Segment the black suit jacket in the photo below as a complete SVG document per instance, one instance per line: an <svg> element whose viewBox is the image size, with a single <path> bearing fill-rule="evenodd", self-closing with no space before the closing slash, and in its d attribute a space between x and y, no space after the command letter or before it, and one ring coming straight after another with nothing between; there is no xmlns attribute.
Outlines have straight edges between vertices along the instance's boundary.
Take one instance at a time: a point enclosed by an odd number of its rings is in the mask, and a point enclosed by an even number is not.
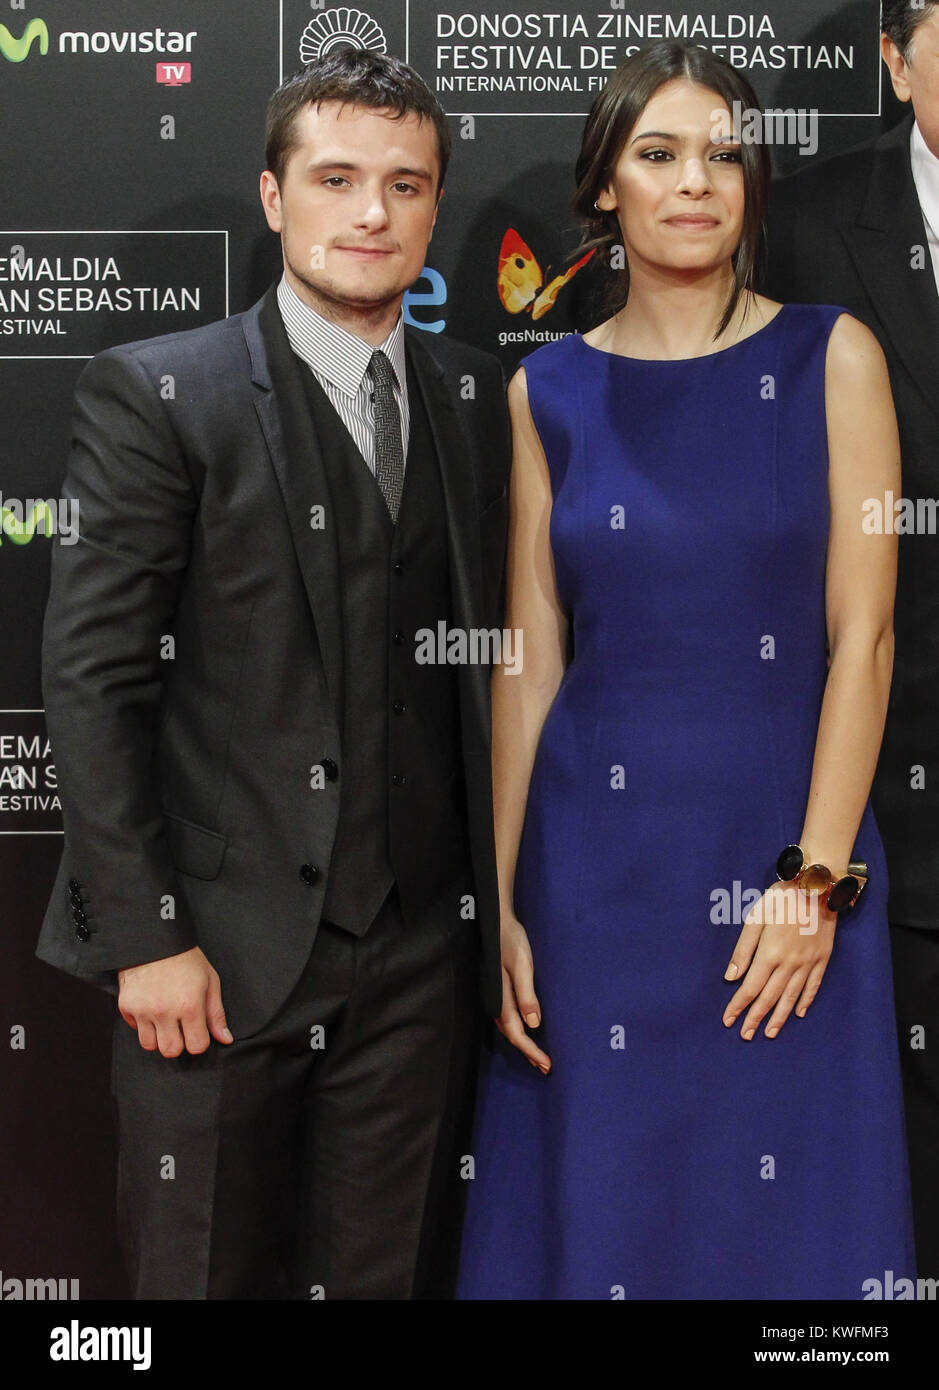
<svg viewBox="0 0 939 1390"><path fill-rule="evenodd" d="M338 699L342 657L335 527L313 529L311 510L329 499L321 456L299 448L296 421L307 408L300 383L273 380L263 330L277 306L274 284L251 309L205 327L107 349L85 366L76 385L72 440L62 494L77 501L80 541L53 549L50 591L43 632L43 693L63 812L64 849L37 945L41 959L115 992L117 969L174 954L198 943L219 973L229 1026L237 1037L256 1031L277 1011L303 969L322 910L326 873L311 884L300 875L304 863L328 868L340 805L337 780L311 791L311 768L330 755L342 766ZM494 355L406 327L406 344L438 452L447 514L454 625L465 629L502 627L511 437L501 367ZM459 668L462 745L481 958L481 1004L490 1015L501 1010L498 901L492 823L489 666Z"/></svg>
<svg viewBox="0 0 939 1390"><path fill-rule="evenodd" d="M823 302L843 306L875 332L886 356L900 431L903 497L939 499L939 301L922 214L913 181L909 146L913 117L910 113L900 124L869 145L813 165L773 185L770 198L768 295L783 301ZM939 927L939 539L935 534L899 536L899 569L895 621L895 663L885 735L871 796L888 857L890 920L934 928ZM917 787L918 767L925 772L925 787Z"/></svg>

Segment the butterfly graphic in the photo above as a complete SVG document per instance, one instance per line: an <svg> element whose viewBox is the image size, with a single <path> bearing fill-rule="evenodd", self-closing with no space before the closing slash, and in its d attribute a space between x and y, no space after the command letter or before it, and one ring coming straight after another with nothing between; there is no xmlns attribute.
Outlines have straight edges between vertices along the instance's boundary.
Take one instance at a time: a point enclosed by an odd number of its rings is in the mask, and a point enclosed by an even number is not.
<svg viewBox="0 0 939 1390"><path fill-rule="evenodd" d="M594 254L593 249L575 263L564 273L553 278L546 284L540 264L528 245L515 229L509 227L503 238L499 255L497 286L501 303L509 313L517 314L530 308L532 319L537 320L553 307L561 289Z"/></svg>

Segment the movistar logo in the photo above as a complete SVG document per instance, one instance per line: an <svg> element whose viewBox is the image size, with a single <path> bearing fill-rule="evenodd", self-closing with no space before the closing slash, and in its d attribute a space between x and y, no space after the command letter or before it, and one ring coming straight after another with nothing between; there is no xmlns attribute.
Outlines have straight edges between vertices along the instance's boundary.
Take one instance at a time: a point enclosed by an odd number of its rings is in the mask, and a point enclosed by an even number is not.
<svg viewBox="0 0 939 1390"><path fill-rule="evenodd" d="M47 55L49 46L49 34L45 20L34 18L29 21L24 32L20 38L14 38L9 29L4 23L0 23L0 52L9 61L19 63L27 57L34 42L38 37L41 55Z"/></svg>

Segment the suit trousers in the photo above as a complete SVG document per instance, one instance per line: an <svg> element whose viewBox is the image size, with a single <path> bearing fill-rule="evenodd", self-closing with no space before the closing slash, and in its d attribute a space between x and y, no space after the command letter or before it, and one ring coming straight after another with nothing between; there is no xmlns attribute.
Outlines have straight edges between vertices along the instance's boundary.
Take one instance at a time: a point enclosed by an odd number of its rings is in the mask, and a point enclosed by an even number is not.
<svg viewBox="0 0 939 1390"><path fill-rule="evenodd" d="M939 931L891 923L890 938L910 1168L918 1275L924 1278L939 1278L939 1185L936 1178L939 1165L939 1022L936 1015L939 996Z"/></svg>
<svg viewBox="0 0 939 1390"><path fill-rule="evenodd" d="M468 1152L482 1024L478 998L478 938L475 921L455 920L451 905L408 930L394 884L366 934L358 936L322 920L302 975L281 1009L258 1033L227 1045L212 1040L206 1053L169 1058L140 1048L136 1032L118 1014L113 1040L112 1089L118 1120L118 1229L135 1299L405 1299L453 1297L465 1190L459 1160Z"/></svg>

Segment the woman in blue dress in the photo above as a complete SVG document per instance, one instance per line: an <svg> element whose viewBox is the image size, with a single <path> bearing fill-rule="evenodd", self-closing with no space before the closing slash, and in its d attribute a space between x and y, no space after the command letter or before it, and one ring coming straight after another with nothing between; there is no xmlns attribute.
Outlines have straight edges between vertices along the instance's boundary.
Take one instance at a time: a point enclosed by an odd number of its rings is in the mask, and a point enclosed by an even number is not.
<svg viewBox="0 0 939 1390"><path fill-rule="evenodd" d="M736 71L700 47L661 43L623 62L594 104L582 136L576 204L600 253L625 249L625 264L611 282L619 308L590 331L547 344L525 358L508 389L515 436L505 622L523 633L522 674L493 673L493 766L505 1001L481 1076L458 1294L463 1299L860 1299L915 1270L886 909L887 871L869 796L885 719L892 669L896 539L864 525L866 500L901 493L897 431L884 358L872 333L837 306L779 305L753 292L769 172L765 144L741 139L740 113L758 110L752 89Z"/></svg>

